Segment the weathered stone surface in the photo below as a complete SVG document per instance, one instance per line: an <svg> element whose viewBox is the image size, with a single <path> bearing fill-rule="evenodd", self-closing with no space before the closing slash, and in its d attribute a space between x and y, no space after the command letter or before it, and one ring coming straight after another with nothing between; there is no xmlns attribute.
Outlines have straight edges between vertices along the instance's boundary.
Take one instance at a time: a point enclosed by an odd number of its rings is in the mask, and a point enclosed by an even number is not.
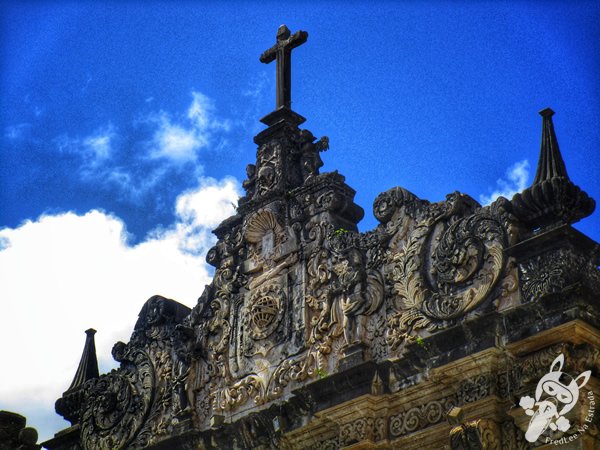
<svg viewBox="0 0 600 450"><path fill-rule="evenodd" d="M38 436L37 430L30 427L26 427L26 418L19 414L7 411L0 411L0 450L37 450L41 448L41 445L37 444Z"/></svg>
<svg viewBox="0 0 600 450"><path fill-rule="evenodd" d="M600 246L569 226L592 211L594 202L568 179L548 112L544 112L542 154L535 183L510 201L502 197L485 207L467 195L455 192L439 203L423 200L399 186L377 196L372 210L380 223L374 230L360 234L356 226L365 213L354 201L354 192L338 172L321 173L321 153L329 148L328 138L317 140L310 131L298 128L305 118L290 110L290 49L306 41L307 34L280 28L277 44L260 57L264 63L277 58L277 109L262 120L268 127L256 136L256 163L248 165L244 197L240 199L236 214L216 227L217 242L206 257L216 273L192 310L158 295L146 301L129 343L116 343L112 354L122 367L108 374L90 376L62 397L74 426L45 445L53 449L67 448L67 440L85 449L108 448L403 448L527 448L520 419L512 411L519 398L547 369L546 362L562 352L570 369L600 371L600 273L598 269ZM460 408L453 427L445 420L451 408ZM581 443L597 436L589 433ZM598 382L589 382L595 393Z"/></svg>

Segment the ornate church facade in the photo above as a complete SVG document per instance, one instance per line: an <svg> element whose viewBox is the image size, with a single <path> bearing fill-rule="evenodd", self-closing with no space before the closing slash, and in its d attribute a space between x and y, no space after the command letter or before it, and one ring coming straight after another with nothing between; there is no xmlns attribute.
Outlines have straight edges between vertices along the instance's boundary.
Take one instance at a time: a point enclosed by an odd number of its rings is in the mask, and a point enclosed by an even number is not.
<svg viewBox="0 0 600 450"><path fill-rule="evenodd" d="M542 148L533 185L509 199L501 197L486 207L457 191L433 204L398 186L377 196L372 208L379 224L374 230L362 233L356 228L365 211L353 201L355 192L337 171L321 173L321 153L328 149L328 140L299 127L306 120L291 109L291 56L293 48L307 41L307 32L292 33L282 25L275 45L260 56L263 63L277 62L277 109L260 120L268 127L256 136L256 162L249 165L237 211L214 230L219 242L206 255L216 273L193 309L158 295L145 302L128 343L117 342L111 352L121 367L106 374L98 374L93 330L89 330L81 362L71 386L56 403L56 411L73 424L42 445L51 450L84 449L500 449L553 448L560 442L578 449L600 448L600 412L594 413L595 399L600 396L600 246L570 225L594 212L595 202L570 180L560 153L550 108L542 111Z"/></svg>

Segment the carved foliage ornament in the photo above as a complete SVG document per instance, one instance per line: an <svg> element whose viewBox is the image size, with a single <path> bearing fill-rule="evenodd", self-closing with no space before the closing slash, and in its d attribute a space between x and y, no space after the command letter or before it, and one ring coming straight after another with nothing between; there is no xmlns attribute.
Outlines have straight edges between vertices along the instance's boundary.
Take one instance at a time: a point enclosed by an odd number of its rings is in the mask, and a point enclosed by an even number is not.
<svg viewBox="0 0 600 450"><path fill-rule="evenodd" d="M155 385L155 376L149 356L143 351L138 350L127 356L127 361L125 369L115 370L108 374L89 381L85 386L86 400L83 407L81 439L84 449L88 450L103 448L122 448L130 444L146 420L153 400L153 389Z"/></svg>
<svg viewBox="0 0 600 450"><path fill-rule="evenodd" d="M394 291L398 299L393 313L388 319L389 329L388 342L395 349L405 338L413 338L416 331L420 329L434 330L475 308L489 295L503 272L505 263L503 252L506 245L505 231L497 212L500 208L485 207L466 217L459 217L461 198L455 198L446 210L422 220L409 236L400 252L390 255L392 267L391 276Z"/></svg>

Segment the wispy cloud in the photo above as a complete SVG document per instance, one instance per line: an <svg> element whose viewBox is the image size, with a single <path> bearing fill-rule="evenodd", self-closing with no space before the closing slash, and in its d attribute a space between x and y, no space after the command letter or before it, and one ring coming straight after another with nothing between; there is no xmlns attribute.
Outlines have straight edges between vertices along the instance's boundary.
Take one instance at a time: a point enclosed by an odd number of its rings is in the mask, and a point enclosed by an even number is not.
<svg viewBox="0 0 600 450"><path fill-rule="evenodd" d="M88 170L95 167L99 167L110 159L113 154L113 141L117 135L115 127L111 123L99 128L86 137L72 137L66 133L59 136L54 139L54 143L60 152L73 155L81 159L82 167Z"/></svg>
<svg viewBox="0 0 600 450"><path fill-rule="evenodd" d="M511 166L506 172L505 177L497 180L495 190L489 195L482 194L479 196L480 202L484 205L490 204L500 196L511 199L513 195L525 189L528 185L530 166L528 160L522 160Z"/></svg>
<svg viewBox="0 0 600 450"><path fill-rule="evenodd" d="M200 150L212 145L218 145L215 133L220 132L229 132L231 127L230 121L218 118L215 114L214 102L202 93L192 90L192 102L188 109L185 118L178 120L162 110L152 121L157 122L158 126L153 137L150 154L151 158L164 158L174 163L179 164L196 161Z"/></svg>
<svg viewBox="0 0 600 450"><path fill-rule="evenodd" d="M112 144L116 134L114 127L110 124L105 127L98 130L83 140L82 145L84 152L83 154L87 164L91 166L97 166L107 161L112 156L113 150Z"/></svg>
<svg viewBox="0 0 600 450"><path fill-rule="evenodd" d="M195 162L197 159L197 150L207 145L208 141L204 136L192 128L185 128L179 125L172 123L170 118L165 113L160 120L160 124L154 135L152 142L152 147L149 155L154 159L163 158L178 164L190 162Z"/></svg>
<svg viewBox="0 0 600 450"><path fill-rule="evenodd" d="M161 110L152 112L126 126L116 127L110 123L98 128L88 135L74 137L66 133L54 139L55 146L61 153L70 155L77 159L79 165L78 172L81 180L88 183L93 183L108 190L115 189L123 196L127 196L132 202L137 202L167 177L184 170L194 176L200 176L204 171L199 159L202 151L209 148L219 152L232 127L232 121L217 116L215 104L210 98L197 91L191 91L191 103L184 111L173 113ZM11 136L17 137L18 129L5 131Z"/></svg>
<svg viewBox="0 0 600 450"><path fill-rule="evenodd" d="M14 141L23 139L28 133L31 128L31 123L20 123L20 124L9 126L5 128L4 137L10 140Z"/></svg>
<svg viewBox="0 0 600 450"><path fill-rule="evenodd" d="M128 340L139 311L146 299L155 294L160 294L177 300L192 307L210 279L211 270L205 262L205 255L215 239L210 230L219 222L233 213L233 205L241 192L240 183L231 178L220 180L202 178L195 188L181 194L173 205L177 219L172 226L155 230L142 242L134 246L130 245L125 223L117 217L95 209L82 216L70 213L43 216L14 229L8 228L0 230L0 273L7 275L0 285L0 297L10 299L0 316L0 342L19 342L2 349L5 361L20 361L17 369L0 371L0 395L2 407L38 416L41 410L47 412L43 422L30 424L39 428L43 439L62 425L56 422L53 403L68 386L75 372L84 342L83 330L89 327L97 328L97 349L102 370L106 371L115 366L109 355L112 345L119 340ZM25 318L26 326L20 321L15 317Z"/></svg>

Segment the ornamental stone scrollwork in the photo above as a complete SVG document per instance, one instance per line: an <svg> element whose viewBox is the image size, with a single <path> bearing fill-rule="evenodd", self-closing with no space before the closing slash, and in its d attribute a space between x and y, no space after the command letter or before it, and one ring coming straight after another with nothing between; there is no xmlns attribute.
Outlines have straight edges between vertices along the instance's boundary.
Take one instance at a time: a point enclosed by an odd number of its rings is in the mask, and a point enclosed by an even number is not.
<svg viewBox="0 0 600 450"><path fill-rule="evenodd" d="M280 141L275 141L261 145L258 151L257 159L261 162L256 177L256 192L258 196L263 196L265 195L277 187L282 177L280 160L282 148L284 144Z"/></svg>
<svg viewBox="0 0 600 450"><path fill-rule="evenodd" d="M123 355L122 361L131 365L124 371L114 371L95 380L91 380L85 388L87 397L82 418L82 441L84 449L111 448L124 448L130 444L146 420L153 400L153 390L155 383L155 375L148 355L143 352L138 351L131 355Z"/></svg>
<svg viewBox="0 0 600 450"><path fill-rule="evenodd" d="M395 349L407 338L414 339L416 332L421 329L433 331L474 309L492 292L505 268L504 249L506 245L506 233L500 216L502 199L495 205L477 210L473 200L455 195L450 197L447 205L435 205L416 226L399 252L389 255L392 268L390 276L397 299L395 309L388 319L389 328L388 343Z"/></svg>
<svg viewBox="0 0 600 450"><path fill-rule="evenodd" d="M551 251L524 261L518 266L522 283L521 288L525 302L536 301L550 294L559 292L568 287L580 282L596 289L600 288L600 277L595 266L597 256L579 254L569 249L562 248Z"/></svg>
<svg viewBox="0 0 600 450"><path fill-rule="evenodd" d="M484 398L491 394L495 386L493 384L495 380L494 377L489 374L482 374L470 379L463 381L460 385L457 392L457 404L461 405L474 402Z"/></svg>
<svg viewBox="0 0 600 450"><path fill-rule="evenodd" d="M339 438L336 436L319 442L311 446L307 447L307 450L339 450L340 446Z"/></svg>
<svg viewBox="0 0 600 450"><path fill-rule="evenodd" d="M398 238L405 237L409 227L414 218L421 214L424 208L430 205L428 201L420 199L412 193L407 190L400 187L396 187L378 195L373 204L373 214L381 224L378 228L379 231L388 237L398 234L395 242L391 242L390 246L395 249Z"/></svg>
<svg viewBox="0 0 600 450"><path fill-rule="evenodd" d="M213 409L218 412L235 410L239 406L244 404L251 400L258 405L264 403L265 391L261 377L253 374L243 378L232 385L216 391L213 395L214 396L213 405Z"/></svg>
<svg viewBox="0 0 600 450"><path fill-rule="evenodd" d="M306 302L309 309L311 332L308 342L311 346L310 353L319 370L327 370L327 355L331 354L333 342L342 335L346 346L364 340L366 318L376 312L382 304L384 295L384 284L382 274L376 270L366 270L364 250L360 247L360 240L357 233L335 228L330 223L312 223L307 237L313 248L307 263L307 270L309 277Z"/></svg>
<svg viewBox="0 0 600 450"><path fill-rule="evenodd" d="M456 399L452 396L443 399L431 401L425 404L413 407L396 414L390 416L389 421L389 431L391 436L395 438L409 434L422 429L439 423L445 420L446 413L456 404Z"/></svg>
<svg viewBox="0 0 600 450"><path fill-rule="evenodd" d="M183 338L174 329L189 312L189 308L159 296L153 296L143 307L130 342L126 344L119 342L113 347L113 357L121 364L120 368L87 382L84 386L84 400L81 417L81 442L84 449L113 448L141 448L150 444L168 433L176 414L182 414L187 405L187 395L178 388L186 382L188 374L187 366L173 350L173 341Z"/></svg>
<svg viewBox="0 0 600 450"><path fill-rule="evenodd" d="M384 439L385 435L385 418L362 417L349 423L341 425L339 431L339 444L342 446L347 446L367 440L374 442L378 442Z"/></svg>

